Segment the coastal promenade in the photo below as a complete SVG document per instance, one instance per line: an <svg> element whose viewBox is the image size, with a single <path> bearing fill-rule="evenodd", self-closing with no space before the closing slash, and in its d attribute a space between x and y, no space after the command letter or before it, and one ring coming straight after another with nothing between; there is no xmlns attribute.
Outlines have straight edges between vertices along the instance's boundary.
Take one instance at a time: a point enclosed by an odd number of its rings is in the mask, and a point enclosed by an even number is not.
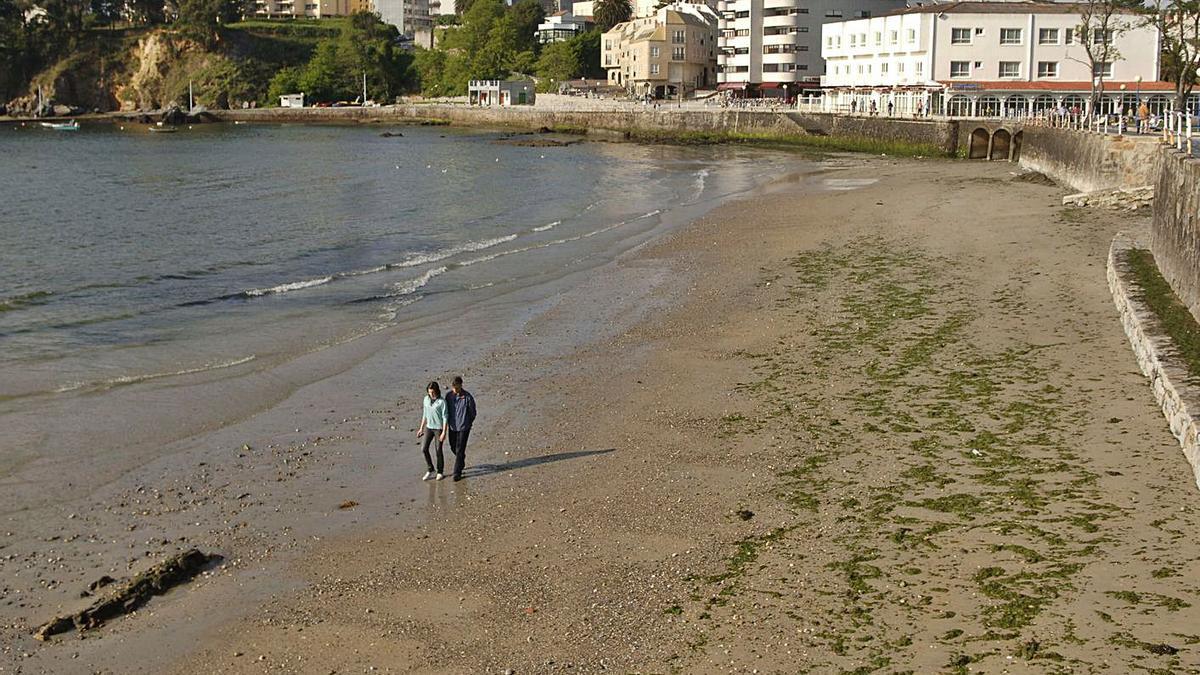
<svg viewBox="0 0 1200 675"><path fill-rule="evenodd" d="M824 194L788 194L786 179L755 200L732 204L596 276L595 288L618 288L624 279L669 271L658 292L672 308L601 343L584 345L566 362L546 363L535 346L571 313L595 311L584 289L571 294L488 361L503 392L551 392L532 427L500 429L488 442L506 458L473 492L429 501L429 521L412 532L381 530L324 543L303 565L305 586L222 630L177 662L177 672L343 671L436 672L824 672L885 670L1022 672L1183 671L1196 661L1197 586L1186 571L1200 561L1200 544L1186 534L1200 526L1188 469L1131 356L1105 283L1105 261L1114 231L1142 217L1064 208L1057 187L1015 179L1010 164L844 157L828 165L829 180L852 189Z"/></svg>

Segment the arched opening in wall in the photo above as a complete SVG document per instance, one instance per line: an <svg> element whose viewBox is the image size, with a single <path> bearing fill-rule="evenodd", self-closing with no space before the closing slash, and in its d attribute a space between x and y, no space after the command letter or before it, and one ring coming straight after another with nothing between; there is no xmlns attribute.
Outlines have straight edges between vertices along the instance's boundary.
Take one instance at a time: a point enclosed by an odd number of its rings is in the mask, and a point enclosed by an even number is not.
<svg viewBox="0 0 1200 675"><path fill-rule="evenodd" d="M986 159L988 156L989 132L984 128L977 128L971 133L968 154L968 159Z"/></svg>
<svg viewBox="0 0 1200 675"><path fill-rule="evenodd" d="M1010 159L1017 162L1020 158L1021 148L1023 141L1023 131L1020 131L1012 136L1012 147L1010 155Z"/></svg>
<svg viewBox="0 0 1200 675"><path fill-rule="evenodd" d="M1080 95L1069 95L1064 98L1064 105L1070 114L1083 114L1086 110L1086 99Z"/></svg>
<svg viewBox="0 0 1200 675"><path fill-rule="evenodd" d="M992 96L984 96L979 99L976 112L976 117L999 117L1001 110L1001 103L998 97Z"/></svg>
<svg viewBox="0 0 1200 675"><path fill-rule="evenodd" d="M1107 95L1100 96L1098 111L1099 115L1115 115L1120 113L1120 100L1119 96Z"/></svg>
<svg viewBox="0 0 1200 675"><path fill-rule="evenodd" d="M1200 110L1200 94L1193 93L1188 95L1186 102L1187 112L1191 115L1197 115L1197 111Z"/></svg>
<svg viewBox="0 0 1200 675"><path fill-rule="evenodd" d="M1125 93L1121 99L1121 114L1128 116L1136 115L1137 106L1138 106L1137 96L1133 93Z"/></svg>
<svg viewBox="0 0 1200 675"><path fill-rule="evenodd" d="M1152 96L1145 100L1148 110L1151 115L1159 116L1164 114L1169 108L1169 102L1166 96L1156 95L1157 96Z"/></svg>
<svg viewBox="0 0 1200 675"><path fill-rule="evenodd" d="M1034 114L1044 114L1053 111L1056 107L1054 97L1049 95L1039 95L1034 99L1033 106Z"/></svg>
<svg viewBox="0 0 1200 675"><path fill-rule="evenodd" d="M1029 98L1019 95L1009 96L1005 101L1003 109L1005 117L1026 117L1028 113Z"/></svg>
<svg viewBox="0 0 1200 675"><path fill-rule="evenodd" d="M946 103L946 114L951 117L965 117L970 116L971 110L970 100L964 96L951 96Z"/></svg>
<svg viewBox="0 0 1200 675"><path fill-rule="evenodd" d="M1004 129L999 129L992 135L992 146L990 160L1008 160L1011 142L1011 136L1010 132Z"/></svg>

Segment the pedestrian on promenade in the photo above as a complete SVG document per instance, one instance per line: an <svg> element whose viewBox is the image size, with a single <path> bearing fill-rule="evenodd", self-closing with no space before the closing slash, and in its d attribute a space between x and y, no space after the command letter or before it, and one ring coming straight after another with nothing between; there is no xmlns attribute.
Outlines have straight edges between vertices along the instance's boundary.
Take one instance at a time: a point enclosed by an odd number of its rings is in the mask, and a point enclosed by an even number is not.
<svg viewBox="0 0 1200 675"><path fill-rule="evenodd" d="M869 112L870 116L877 116L878 109L875 100L870 100Z"/></svg>
<svg viewBox="0 0 1200 675"><path fill-rule="evenodd" d="M852 99L851 106L851 114L853 115L857 113L857 99Z"/></svg>
<svg viewBox="0 0 1200 675"><path fill-rule="evenodd" d="M887 106L887 116L892 118L894 110L894 103L889 100Z"/></svg>
<svg viewBox="0 0 1200 675"><path fill-rule="evenodd" d="M1139 106L1137 110L1137 133L1145 133L1148 129L1149 110L1147 104L1144 100Z"/></svg>
<svg viewBox="0 0 1200 675"><path fill-rule="evenodd" d="M418 438L423 440L423 454L428 468L422 480L442 480L444 476L444 464L443 445L447 437L446 413L447 409L446 401L442 399L441 391L438 382L432 380L427 387L427 393L423 400L423 411L421 421L417 433ZM436 441L436 468L429 453L430 445Z"/></svg>
<svg viewBox="0 0 1200 675"><path fill-rule="evenodd" d="M472 395L463 388L463 381L461 377L457 376L453 378L451 391L445 395L446 411L446 417L449 429L449 435L451 451L455 458L453 480L458 481L462 480L467 445L471 429L477 413L476 404Z"/></svg>

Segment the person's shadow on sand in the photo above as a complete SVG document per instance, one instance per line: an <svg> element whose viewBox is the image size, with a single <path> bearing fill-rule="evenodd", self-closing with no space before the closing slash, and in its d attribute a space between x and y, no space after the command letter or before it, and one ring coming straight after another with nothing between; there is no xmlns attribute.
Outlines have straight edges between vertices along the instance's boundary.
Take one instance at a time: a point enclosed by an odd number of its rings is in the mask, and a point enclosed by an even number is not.
<svg viewBox="0 0 1200 675"><path fill-rule="evenodd" d="M615 447L609 449L562 452L526 458L501 464L491 463L479 464L466 469L463 477L478 477L526 468L552 462L610 453L615 451Z"/></svg>

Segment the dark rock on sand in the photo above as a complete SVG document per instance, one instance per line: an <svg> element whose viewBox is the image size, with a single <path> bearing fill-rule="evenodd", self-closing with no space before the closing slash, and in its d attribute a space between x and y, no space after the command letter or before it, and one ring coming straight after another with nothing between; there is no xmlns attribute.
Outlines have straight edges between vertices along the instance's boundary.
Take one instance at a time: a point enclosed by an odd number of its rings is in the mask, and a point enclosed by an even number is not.
<svg viewBox="0 0 1200 675"><path fill-rule="evenodd" d="M386 138L399 137L403 137L403 133L399 132L387 131L380 133L380 137Z"/></svg>
<svg viewBox="0 0 1200 675"><path fill-rule="evenodd" d="M154 596L163 594L168 590L191 579L210 563L222 559L217 555L206 554L196 549L191 549L166 560L143 572L108 596L98 600L89 607L74 615L56 617L39 628L33 637L43 641L54 635L63 633L75 628L81 630L95 628L114 618L136 610Z"/></svg>

